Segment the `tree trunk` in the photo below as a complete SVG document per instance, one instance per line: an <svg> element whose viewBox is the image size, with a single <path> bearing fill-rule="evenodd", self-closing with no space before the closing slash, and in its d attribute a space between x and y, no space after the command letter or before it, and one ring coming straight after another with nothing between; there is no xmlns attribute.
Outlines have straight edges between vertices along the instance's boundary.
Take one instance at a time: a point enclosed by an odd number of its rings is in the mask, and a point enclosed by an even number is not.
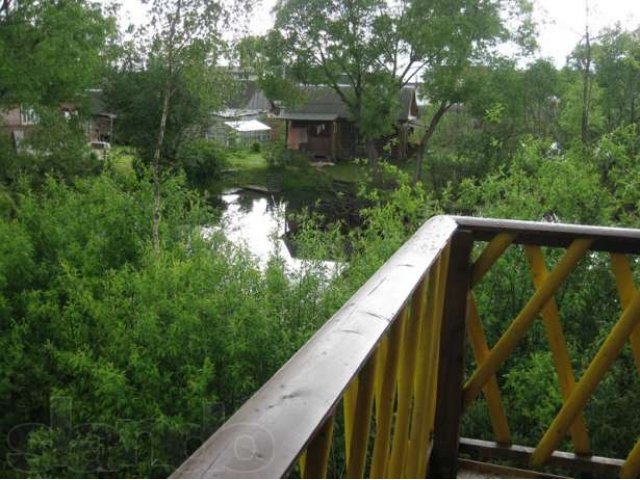
<svg viewBox="0 0 640 480"><path fill-rule="evenodd" d="M422 166L424 154L427 146L444 114L448 111L452 104L444 102L439 105L438 109L433 116L428 127L420 140L416 154L416 166L414 176L414 184L422 179Z"/></svg>
<svg viewBox="0 0 640 480"><path fill-rule="evenodd" d="M585 60L585 66L583 74L583 105L581 127L581 131L582 141L585 146L589 144L589 116L590 112L591 82L590 75L591 53L591 48L589 30L589 5L588 0L586 2L586 15L585 38L586 55Z"/></svg>
<svg viewBox="0 0 640 480"><path fill-rule="evenodd" d="M5 16L5 17L9 15L9 10L11 6L11 0L3 0L0 4L0 16Z"/></svg>
<svg viewBox="0 0 640 480"><path fill-rule="evenodd" d="M172 73L170 67L165 84L163 94L163 101L160 125L156 146L154 151L152 171L153 173L153 224L152 237L155 252L159 252L160 248L160 235L159 231L161 216L161 192L160 163L161 153L164 140L169 109L169 105L171 93L171 77Z"/></svg>
<svg viewBox="0 0 640 480"><path fill-rule="evenodd" d="M160 163L161 155L170 105L170 98L172 94L172 84L174 69L174 45L176 30L181 18L182 0L177 0L175 14L170 20L170 32L167 41L169 48L167 56L167 75L163 90L163 100L159 132L153 157L153 214L152 237L155 253L160 252L160 232L159 232L161 217L161 190Z"/></svg>

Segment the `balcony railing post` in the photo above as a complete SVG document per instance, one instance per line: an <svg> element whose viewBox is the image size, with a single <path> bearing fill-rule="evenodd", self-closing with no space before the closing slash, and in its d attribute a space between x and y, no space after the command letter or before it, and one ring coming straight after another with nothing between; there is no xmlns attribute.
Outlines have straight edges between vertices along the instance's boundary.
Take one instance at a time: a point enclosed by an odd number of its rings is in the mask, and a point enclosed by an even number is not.
<svg viewBox="0 0 640 480"><path fill-rule="evenodd" d="M460 416L462 412L463 365L464 349L465 321L467 310L467 294L469 289L471 272L470 257L473 244L472 232L465 230L457 230L452 239L449 264L447 275L440 341L436 409L436 413L433 442L429 470L429 477L440 478L456 478L457 472Z"/></svg>

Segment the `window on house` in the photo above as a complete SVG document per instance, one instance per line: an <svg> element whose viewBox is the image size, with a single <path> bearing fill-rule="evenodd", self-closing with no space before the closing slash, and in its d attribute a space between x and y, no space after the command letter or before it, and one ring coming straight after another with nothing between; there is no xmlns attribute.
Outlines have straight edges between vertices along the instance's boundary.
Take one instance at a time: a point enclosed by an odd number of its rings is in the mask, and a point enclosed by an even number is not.
<svg viewBox="0 0 640 480"><path fill-rule="evenodd" d="M29 107L21 106L21 121L22 125L32 125L38 123L39 119L37 114L33 108Z"/></svg>

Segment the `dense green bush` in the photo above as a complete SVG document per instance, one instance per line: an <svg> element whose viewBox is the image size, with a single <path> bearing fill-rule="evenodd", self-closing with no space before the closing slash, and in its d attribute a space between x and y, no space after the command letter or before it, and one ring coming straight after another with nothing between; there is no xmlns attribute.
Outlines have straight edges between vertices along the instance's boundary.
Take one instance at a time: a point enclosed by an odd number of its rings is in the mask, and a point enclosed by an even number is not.
<svg viewBox="0 0 640 480"><path fill-rule="evenodd" d="M198 198L174 178L163 185L162 247L158 253L150 247L152 191L148 180L104 176L76 182L73 188L50 178L39 193L30 190L25 180L11 195L0 224L0 427L8 442L2 445L3 471L48 476L160 476L168 474L275 371L428 218L441 210L439 203L394 166L381 165L394 189L362 189L367 207L360 212L364 222L347 233L337 225L318 230L314 219L303 219L298 241L301 257L348 259L342 246L350 245L347 268L329 284L310 266L291 279L276 256L262 272L252 257L217 234L204 240L200 228L213 218ZM446 209L488 216L536 220L557 218L569 222L639 225L633 211L635 176L624 175L636 154L628 135L604 139L596 155L585 158L578 153L548 154L538 141L525 141L511 165L489 173L484 179L466 180L442 196ZM557 410L560 396L542 324L537 321L497 376L516 442L534 444ZM565 333L577 377L581 375L620 311L605 256L593 256L573 272L558 298ZM612 405L636 405L640 397L630 354L626 349L591 401L586 413L596 452L616 456L624 455L634 442L640 425L612 409ZM493 346L534 290L521 248L509 249L475 291L488 342ZM491 438L486 411L481 400L468 411L463 426L464 435ZM551 265L562 251L548 248L545 253ZM612 165L604 176L603 158ZM628 181L628 191L618 188Z"/></svg>
<svg viewBox="0 0 640 480"><path fill-rule="evenodd" d="M177 180L168 180L163 187L162 249L156 253L151 247L151 185L147 180L105 176L79 181L72 188L50 178L39 193L31 191L25 182L17 189L12 216L0 222L0 430L9 441L1 447L2 470L34 476L166 476L245 400L356 290L432 211L420 188L411 187L405 175L396 192L369 191L370 203L378 206L366 212L367 225L348 234L353 248L349 265L335 281L327 283L313 260L292 277L276 256L262 272L252 257L217 234L204 240L200 227L211 218L201 201ZM301 252L344 260L344 235L338 226L318 231L310 220L300 233Z"/></svg>
<svg viewBox="0 0 640 480"><path fill-rule="evenodd" d="M227 154L221 147L214 142L203 139L196 139L186 142L185 141L178 152L178 164L183 168L188 179L192 184L197 185L205 184L210 181L219 179L223 170L227 164Z"/></svg>
<svg viewBox="0 0 640 480"><path fill-rule="evenodd" d="M280 142L273 142L264 146L263 155L269 167L281 168L289 166L297 166L306 165L308 162L308 156L302 152L288 149L285 145Z"/></svg>
<svg viewBox="0 0 640 480"><path fill-rule="evenodd" d="M1 447L2 470L49 476L163 476L171 472L218 424L262 384L328 315L320 303L320 284L311 271L302 272L296 282L289 282L277 260L263 274L249 255L217 236L204 241L199 228L209 217L198 199L173 180L164 184L163 247L159 253L150 248L151 222L151 186L145 181L103 178L79 181L73 189L50 179L39 194L24 186L18 194L13 218L0 222L0 429L9 442Z"/></svg>
<svg viewBox="0 0 640 480"><path fill-rule="evenodd" d="M30 135L16 147L8 136L0 135L0 180L7 184L14 184L21 176L28 175L34 185L41 185L47 176L52 176L71 184L79 175L84 177L98 174L103 168L103 163L88 147L82 120L76 116L66 118L57 110L40 109L39 114L39 123L35 125Z"/></svg>

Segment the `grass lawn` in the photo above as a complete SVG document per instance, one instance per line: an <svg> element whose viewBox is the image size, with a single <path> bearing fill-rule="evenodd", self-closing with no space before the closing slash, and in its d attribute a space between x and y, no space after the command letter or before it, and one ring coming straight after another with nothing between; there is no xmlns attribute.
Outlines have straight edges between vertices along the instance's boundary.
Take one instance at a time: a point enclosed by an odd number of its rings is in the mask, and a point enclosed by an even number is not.
<svg viewBox="0 0 640 480"><path fill-rule="evenodd" d="M227 155L228 164L225 169L222 178L206 185L206 189L211 193L215 194L229 188L236 188L248 185L258 185L286 192L303 190L308 191L321 190L330 186L333 182L356 183L367 181L371 169L362 161L341 161L332 166L315 167L308 163L303 163L282 168L270 168L262 152L254 152L246 150L234 150ZM109 154L109 161L113 170L118 173L125 176L134 175L133 162L136 156L135 150L130 147L114 145ZM404 170L410 169L411 164L400 167Z"/></svg>
<svg viewBox="0 0 640 480"><path fill-rule="evenodd" d="M315 167L309 164L294 165L283 168L270 168L261 152L235 151L229 155L229 165L222 180L215 183L227 187L239 187L250 184L269 186L274 183L278 183L285 190L291 190L317 187L323 184L335 181L354 183L366 180L368 169L365 165L344 161L332 166Z"/></svg>
<svg viewBox="0 0 640 480"><path fill-rule="evenodd" d="M228 158L230 169L263 169L268 167L264 157L262 153L258 152L239 151L235 151L230 154Z"/></svg>

